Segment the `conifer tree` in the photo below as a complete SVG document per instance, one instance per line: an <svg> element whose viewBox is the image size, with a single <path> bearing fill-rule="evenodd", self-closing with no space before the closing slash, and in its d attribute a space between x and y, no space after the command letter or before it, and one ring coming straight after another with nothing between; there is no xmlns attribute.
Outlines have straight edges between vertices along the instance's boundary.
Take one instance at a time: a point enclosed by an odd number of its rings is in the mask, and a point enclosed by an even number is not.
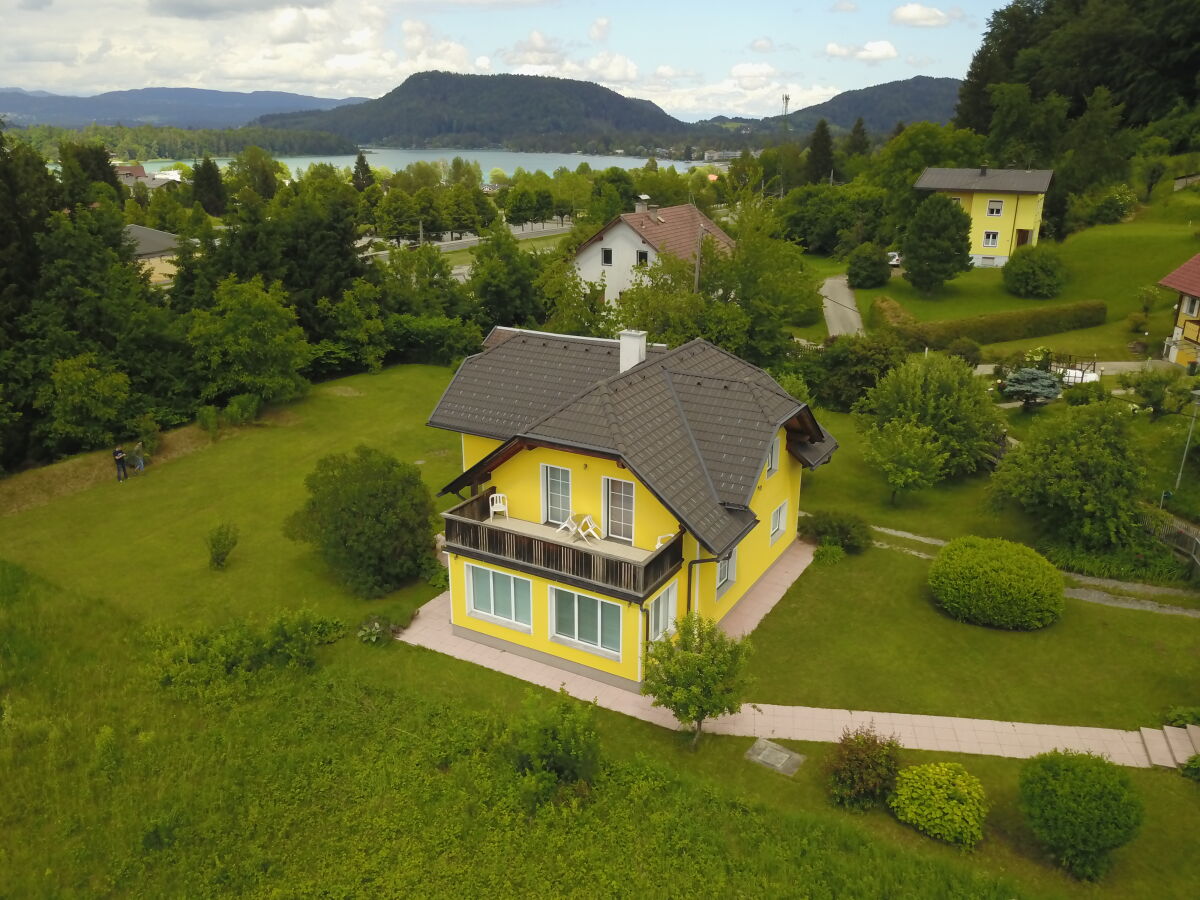
<svg viewBox="0 0 1200 900"><path fill-rule="evenodd" d="M352 183L354 187L358 192L362 192L376 182L373 175L362 151L358 152L354 166L352 178Z"/></svg>
<svg viewBox="0 0 1200 900"><path fill-rule="evenodd" d="M831 180L834 167L833 144L828 125L822 118L815 127L810 143L806 169L806 180L810 183L826 182Z"/></svg>

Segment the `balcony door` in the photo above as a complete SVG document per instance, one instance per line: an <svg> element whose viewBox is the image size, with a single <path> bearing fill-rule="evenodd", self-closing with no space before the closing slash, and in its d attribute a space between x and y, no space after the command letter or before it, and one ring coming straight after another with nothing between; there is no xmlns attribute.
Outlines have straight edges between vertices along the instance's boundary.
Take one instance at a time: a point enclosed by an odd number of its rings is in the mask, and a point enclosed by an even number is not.
<svg viewBox="0 0 1200 900"><path fill-rule="evenodd" d="M569 469L543 464L542 471L543 522L555 525L563 523L571 514L571 473Z"/></svg>
<svg viewBox="0 0 1200 900"><path fill-rule="evenodd" d="M607 538L632 544L634 536L634 484L628 481L605 477L604 482L604 525Z"/></svg>

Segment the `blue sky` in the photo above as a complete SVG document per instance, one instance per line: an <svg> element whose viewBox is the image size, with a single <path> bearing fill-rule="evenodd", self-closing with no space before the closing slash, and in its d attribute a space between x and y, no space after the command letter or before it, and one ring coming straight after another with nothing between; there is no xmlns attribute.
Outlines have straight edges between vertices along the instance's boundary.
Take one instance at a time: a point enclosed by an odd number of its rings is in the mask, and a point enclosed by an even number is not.
<svg viewBox="0 0 1200 900"><path fill-rule="evenodd" d="M259 0L0 0L0 85L81 94L149 86L183 86L230 90L285 90L324 96L380 96L415 71L520 72L593 80L629 96L653 100L673 115L690 120L721 114L758 116L778 113L785 91L795 111L844 91L917 75L963 77L991 12L1003 4L989 0L949 5L848 0L736 3L537 0L306 0L301 4Z"/></svg>

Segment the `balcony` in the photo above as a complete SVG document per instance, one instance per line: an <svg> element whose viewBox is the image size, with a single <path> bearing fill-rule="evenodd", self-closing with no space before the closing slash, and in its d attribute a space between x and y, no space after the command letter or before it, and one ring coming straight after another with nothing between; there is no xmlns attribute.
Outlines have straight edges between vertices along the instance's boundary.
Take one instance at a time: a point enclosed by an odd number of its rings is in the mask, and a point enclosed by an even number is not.
<svg viewBox="0 0 1200 900"><path fill-rule="evenodd" d="M611 540L587 541L558 532L554 526L503 517L489 518L488 499L494 488L469 499L442 514L445 521L446 551L489 562L634 602L641 602L666 582L681 567L683 532L676 534L672 540L656 550L644 550Z"/></svg>

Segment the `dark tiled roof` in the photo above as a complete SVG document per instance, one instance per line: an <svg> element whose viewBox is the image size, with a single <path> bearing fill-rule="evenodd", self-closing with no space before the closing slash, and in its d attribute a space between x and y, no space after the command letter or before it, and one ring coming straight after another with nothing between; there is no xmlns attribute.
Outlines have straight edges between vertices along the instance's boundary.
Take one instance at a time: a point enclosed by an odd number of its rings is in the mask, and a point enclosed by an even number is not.
<svg viewBox="0 0 1200 900"><path fill-rule="evenodd" d="M771 442L781 424L788 427L788 450L809 467L825 463L838 444L818 425L807 408L786 393L767 373L704 341L698 339L669 352L660 353L624 373L613 373L597 380L539 419L505 437L539 443L567 445L618 456L700 541L714 553L724 554L756 520L748 508ZM466 361L451 386L453 390L466 375L462 388L486 383L495 403L502 397L514 410L501 416L505 422L523 417L529 407L517 395L532 383L528 376L513 382L488 382L470 371L518 339L511 337L494 348ZM539 353L571 368L578 351L553 344L542 347L519 343L522 354ZM532 384L540 396L540 380L550 377L554 364L544 361ZM431 419L431 425L446 420L442 402ZM490 456L476 465L486 469Z"/></svg>
<svg viewBox="0 0 1200 900"><path fill-rule="evenodd" d="M1160 280L1159 284L1187 295L1200 298L1200 254L1197 254L1178 268Z"/></svg>
<svg viewBox="0 0 1200 900"><path fill-rule="evenodd" d="M152 257L166 255L174 252L177 248L178 237L170 233L138 225L126 225L125 230L136 246L135 255L139 258Z"/></svg>
<svg viewBox="0 0 1200 900"><path fill-rule="evenodd" d="M733 239L694 205L690 203L642 212L622 214L607 225L597 234L580 246L576 252L601 239L618 220L628 225L659 253L668 253L685 260L694 259L701 233L710 236L720 246L730 250L734 245Z"/></svg>
<svg viewBox="0 0 1200 900"><path fill-rule="evenodd" d="M619 372L619 341L561 335L517 329L497 327L485 339L483 353L467 358L446 390L428 422L433 426L505 441L602 380ZM649 344L646 357L653 359L667 351L665 345Z"/></svg>
<svg viewBox="0 0 1200 900"><path fill-rule="evenodd" d="M915 184L916 189L937 190L990 191L1013 193L1046 193L1054 170L987 169L982 175L980 168L931 168L925 169Z"/></svg>

